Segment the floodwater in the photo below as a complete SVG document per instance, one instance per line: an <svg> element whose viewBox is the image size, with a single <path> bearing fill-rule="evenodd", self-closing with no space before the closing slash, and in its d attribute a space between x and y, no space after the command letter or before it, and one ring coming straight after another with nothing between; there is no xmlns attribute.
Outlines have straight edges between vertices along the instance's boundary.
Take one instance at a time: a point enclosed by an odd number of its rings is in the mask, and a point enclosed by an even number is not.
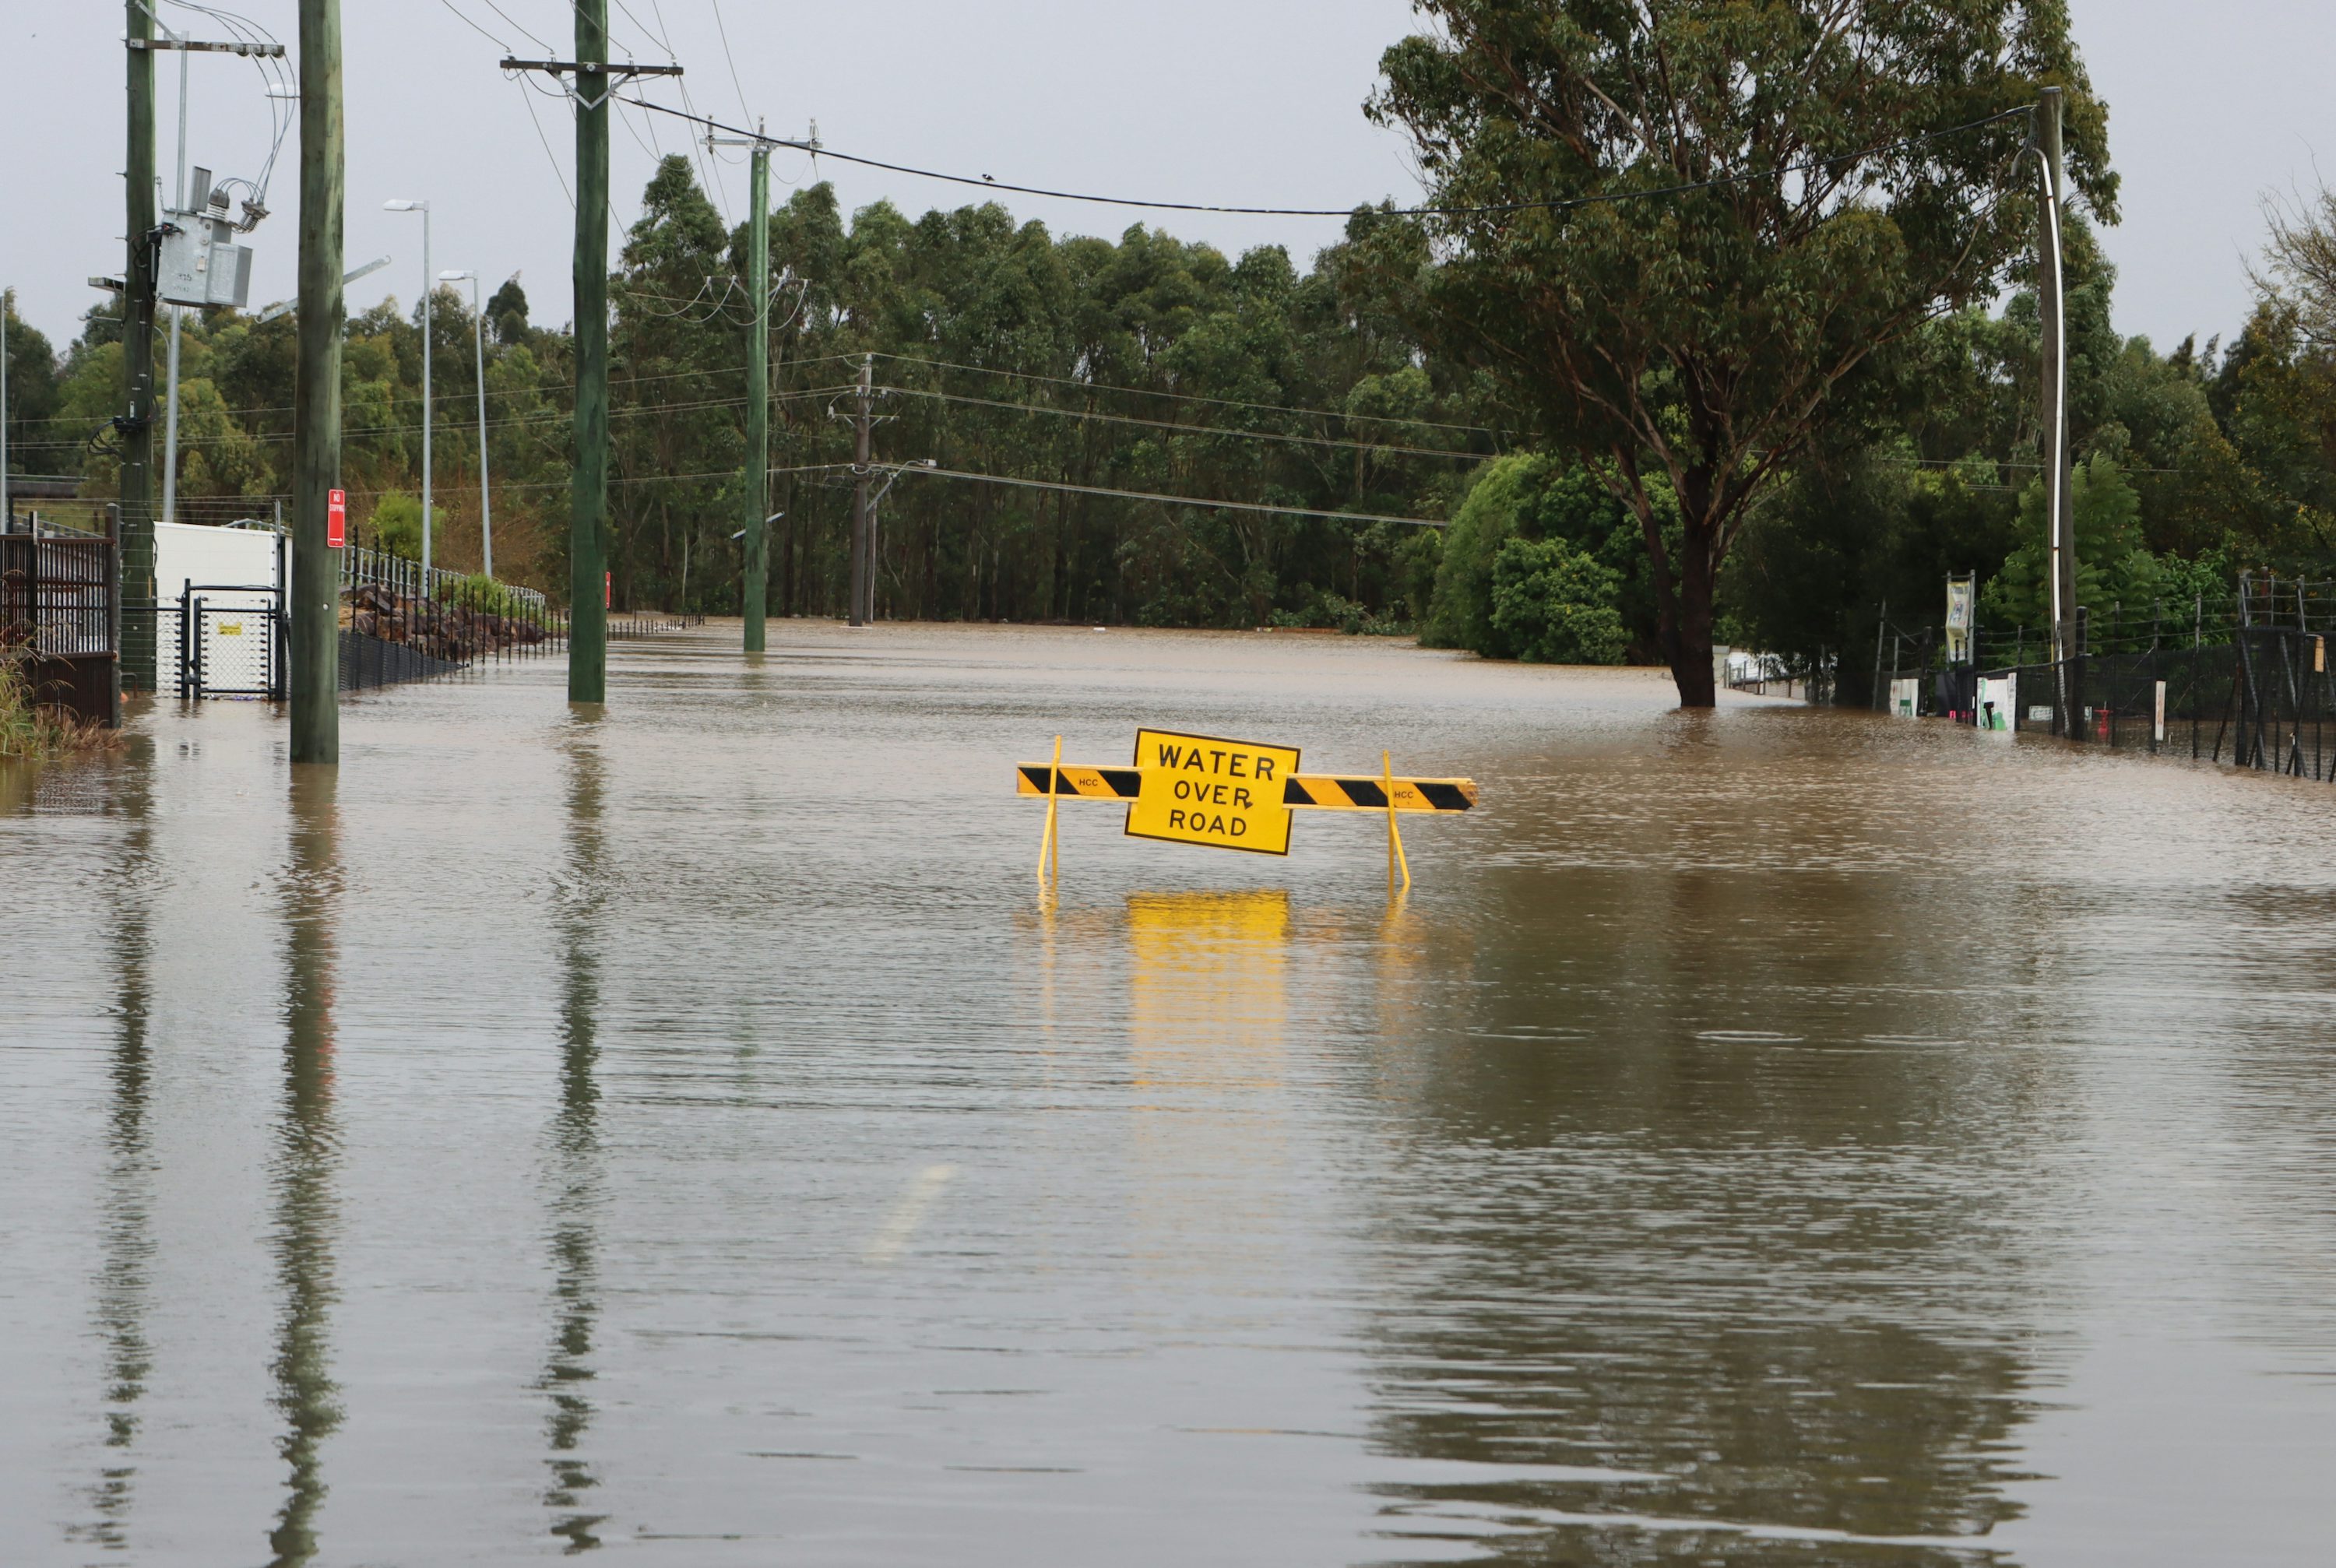
<svg viewBox="0 0 2336 1568"><path fill-rule="evenodd" d="M1295 637L788 624L751 665L723 628L617 647L606 714L571 714L552 660L349 701L338 779L289 769L283 722L258 705L157 706L112 758L0 775L0 1560L11 1564L496 1563L601 1549L647 1564L2024 1563L2325 1563L2336 1518L2336 789L1753 699L1684 716L1654 676L1486 666L1382 641ZM1405 824L1414 889L1389 897L1380 819L1305 813L1286 861L1123 839L1117 807L1066 803L1058 891L1035 879L1043 805L1011 793L1016 760L1122 761L1139 723L1303 746L1308 767L1474 775L1480 811Z"/></svg>

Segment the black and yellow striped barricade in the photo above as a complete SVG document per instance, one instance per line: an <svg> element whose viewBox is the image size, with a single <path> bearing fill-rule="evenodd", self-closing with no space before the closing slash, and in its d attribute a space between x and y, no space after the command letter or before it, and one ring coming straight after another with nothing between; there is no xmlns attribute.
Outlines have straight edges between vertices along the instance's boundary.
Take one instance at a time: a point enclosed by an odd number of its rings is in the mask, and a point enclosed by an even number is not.
<svg viewBox="0 0 2336 1568"><path fill-rule="evenodd" d="M1387 823L1391 880L1399 873L1406 888L1410 880L1397 821L1399 813L1445 813L1470 811L1478 800L1476 784L1467 778L1396 777L1386 753L1380 775L1305 773L1297 749L1173 732L1139 730L1134 762L1126 767L1063 764L1057 736L1055 761L1016 765L1017 794L1048 800L1048 815L1038 867L1043 877L1059 867L1055 808L1063 798L1119 802L1127 806L1126 834L1253 852L1287 854L1293 813L1301 810L1376 812L1384 815Z"/></svg>

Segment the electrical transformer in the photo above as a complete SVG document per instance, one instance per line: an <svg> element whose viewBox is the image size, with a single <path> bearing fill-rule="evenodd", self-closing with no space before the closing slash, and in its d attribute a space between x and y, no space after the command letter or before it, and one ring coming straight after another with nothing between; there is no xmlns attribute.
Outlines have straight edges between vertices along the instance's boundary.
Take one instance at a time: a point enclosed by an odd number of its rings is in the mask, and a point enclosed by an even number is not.
<svg viewBox="0 0 2336 1568"><path fill-rule="evenodd" d="M179 306L244 307L248 306L253 253L249 247L234 242L237 226L229 214L226 190L211 189L209 171L198 169L190 211L168 210L161 240L158 271L158 297L163 302Z"/></svg>

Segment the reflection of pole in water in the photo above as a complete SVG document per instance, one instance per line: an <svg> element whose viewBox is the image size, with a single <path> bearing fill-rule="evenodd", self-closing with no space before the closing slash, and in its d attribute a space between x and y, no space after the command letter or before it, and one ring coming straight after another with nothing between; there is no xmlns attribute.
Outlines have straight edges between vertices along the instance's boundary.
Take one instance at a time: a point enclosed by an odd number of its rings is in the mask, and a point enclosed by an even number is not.
<svg viewBox="0 0 2336 1568"><path fill-rule="evenodd" d="M143 1323L148 1304L153 1173L149 1122L150 1073L148 1027L151 1005L151 930L146 899L151 865L151 745L141 740L123 767L118 797L129 824L116 876L108 880L119 899L114 916L119 1028L109 1072L112 1096L107 1129L109 1164L104 1177L99 1273L94 1286L95 1329L104 1348L106 1459L89 1495L95 1520L68 1531L69 1539L112 1552L126 1551L135 1468L130 1458L141 1423L137 1407L151 1362Z"/></svg>
<svg viewBox="0 0 2336 1568"><path fill-rule="evenodd" d="M554 1329L540 1388L549 1395L551 1407L546 1423L550 1483L543 1500L557 1514L551 1529L573 1553L599 1546L595 1530L608 1516L581 1511L579 1499L599 1483L579 1451L594 1414L588 1389L596 1374L590 1359L598 1311L596 1216L599 1186L596 1019L599 998L595 941L601 906L603 764L598 750L581 739L569 748L569 862L576 875L560 920L565 981L561 1017L560 1102L553 1123L550 1248L554 1276Z"/></svg>
<svg viewBox="0 0 2336 1568"><path fill-rule="evenodd" d="M285 1100L274 1173L277 1213L274 1247L283 1300L273 1372L276 1405L287 1423L277 1446L289 1468L287 1496L270 1539L274 1565L305 1564L316 1554L315 1516L327 1491L322 1476L321 1446L342 1419L328 1367L328 1314L335 1299L335 1266L330 1246L337 1216L331 1178L339 1155L333 1112L335 923L338 890L335 773L330 767L302 765L292 770L289 875L287 880Z"/></svg>

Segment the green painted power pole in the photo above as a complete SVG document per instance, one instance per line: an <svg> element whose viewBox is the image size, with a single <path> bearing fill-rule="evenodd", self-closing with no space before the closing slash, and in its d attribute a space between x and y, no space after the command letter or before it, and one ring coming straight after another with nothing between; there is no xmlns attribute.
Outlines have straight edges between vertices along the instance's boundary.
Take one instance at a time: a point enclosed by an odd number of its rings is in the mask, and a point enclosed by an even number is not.
<svg viewBox="0 0 2336 1568"><path fill-rule="evenodd" d="M124 614L120 667L125 687L152 691L157 686L152 473L153 350L156 285L153 235L157 225L155 151L154 16L141 0L127 0L126 267L124 272L121 493L121 597Z"/></svg>
<svg viewBox="0 0 2336 1568"><path fill-rule="evenodd" d="M574 414L575 464L571 482L569 701L599 705L606 700L608 419L608 253L609 156L607 0L572 0L576 22L576 108L577 222L573 265L576 385Z"/></svg>
<svg viewBox="0 0 2336 1568"><path fill-rule="evenodd" d="M288 642L291 755L293 762L336 765L338 758L338 560L328 541L328 509L340 468L345 170L340 0L298 0L300 240L298 251L291 604Z"/></svg>
<svg viewBox="0 0 2336 1568"><path fill-rule="evenodd" d="M749 248L750 280L755 304L747 359L745 507L744 567L744 651L753 654L765 651L769 438L768 317L771 299L768 208L769 146L758 141L751 152Z"/></svg>

